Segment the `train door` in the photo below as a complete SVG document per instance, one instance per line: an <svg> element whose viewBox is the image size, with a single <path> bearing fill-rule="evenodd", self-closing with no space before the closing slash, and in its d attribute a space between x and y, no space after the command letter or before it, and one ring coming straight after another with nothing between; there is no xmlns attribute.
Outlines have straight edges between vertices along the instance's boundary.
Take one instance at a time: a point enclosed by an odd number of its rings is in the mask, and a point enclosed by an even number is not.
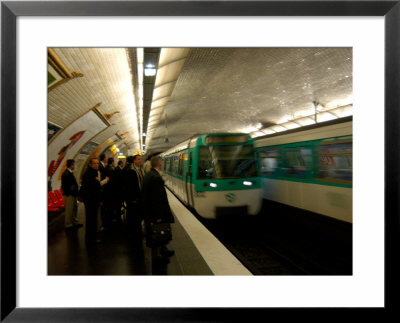
<svg viewBox="0 0 400 323"><path fill-rule="evenodd" d="M186 175L186 181L185 179L186 185L186 187L187 201L189 205L189 206L193 207L194 206L193 193L193 188L192 181L193 183L192 176L192 169L193 153L191 152L189 152L189 160L188 171Z"/></svg>

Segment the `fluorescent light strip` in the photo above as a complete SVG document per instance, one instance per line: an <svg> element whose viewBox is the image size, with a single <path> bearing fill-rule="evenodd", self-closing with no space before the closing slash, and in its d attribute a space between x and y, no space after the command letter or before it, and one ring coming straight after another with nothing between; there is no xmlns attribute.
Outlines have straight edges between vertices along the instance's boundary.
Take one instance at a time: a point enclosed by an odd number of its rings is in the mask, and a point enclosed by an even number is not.
<svg viewBox="0 0 400 323"><path fill-rule="evenodd" d="M137 48L137 57L138 69L139 97L139 120L140 124L139 135L140 147L143 143L143 138L142 133L144 129L143 128L143 69L144 53L144 49L142 48Z"/></svg>
<svg viewBox="0 0 400 323"><path fill-rule="evenodd" d="M260 132L263 132L265 134L270 134L283 131L288 129L292 129L313 124L315 124L315 114L311 114L311 115L292 120L288 120L284 123L275 125L267 128L252 132L251 135L254 138L260 136ZM329 110L320 112L316 114L317 119L317 123L337 119L342 117L351 116L352 114L352 104L351 104L340 107L337 107Z"/></svg>

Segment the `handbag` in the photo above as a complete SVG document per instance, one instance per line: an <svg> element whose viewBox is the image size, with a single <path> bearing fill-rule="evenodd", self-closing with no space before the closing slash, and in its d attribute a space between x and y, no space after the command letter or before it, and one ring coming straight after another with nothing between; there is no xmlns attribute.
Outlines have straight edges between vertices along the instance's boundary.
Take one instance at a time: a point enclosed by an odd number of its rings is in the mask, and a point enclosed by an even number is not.
<svg viewBox="0 0 400 323"><path fill-rule="evenodd" d="M149 243L152 247L164 245L165 244L172 240L172 234L171 227L170 223L150 223L150 239Z"/></svg>

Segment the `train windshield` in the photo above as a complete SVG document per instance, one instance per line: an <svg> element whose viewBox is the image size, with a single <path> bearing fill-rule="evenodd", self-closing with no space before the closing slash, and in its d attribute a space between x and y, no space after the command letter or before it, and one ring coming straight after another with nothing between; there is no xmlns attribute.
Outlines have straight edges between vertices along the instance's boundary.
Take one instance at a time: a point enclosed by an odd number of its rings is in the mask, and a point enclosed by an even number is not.
<svg viewBox="0 0 400 323"><path fill-rule="evenodd" d="M212 179L235 178L257 177L257 173L253 145L223 145L221 146L207 146L199 148L199 160L198 179Z"/></svg>

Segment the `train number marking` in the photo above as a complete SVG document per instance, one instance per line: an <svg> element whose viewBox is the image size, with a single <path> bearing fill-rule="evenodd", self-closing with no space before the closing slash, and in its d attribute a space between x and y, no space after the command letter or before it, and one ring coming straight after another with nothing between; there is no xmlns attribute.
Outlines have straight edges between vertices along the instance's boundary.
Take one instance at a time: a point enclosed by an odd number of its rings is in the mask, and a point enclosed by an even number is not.
<svg viewBox="0 0 400 323"><path fill-rule="evenodd" d="M225 194L225 197L228 202L233 203L236 201L236 195L233 193L227 193L229 194Z"/></svg>

